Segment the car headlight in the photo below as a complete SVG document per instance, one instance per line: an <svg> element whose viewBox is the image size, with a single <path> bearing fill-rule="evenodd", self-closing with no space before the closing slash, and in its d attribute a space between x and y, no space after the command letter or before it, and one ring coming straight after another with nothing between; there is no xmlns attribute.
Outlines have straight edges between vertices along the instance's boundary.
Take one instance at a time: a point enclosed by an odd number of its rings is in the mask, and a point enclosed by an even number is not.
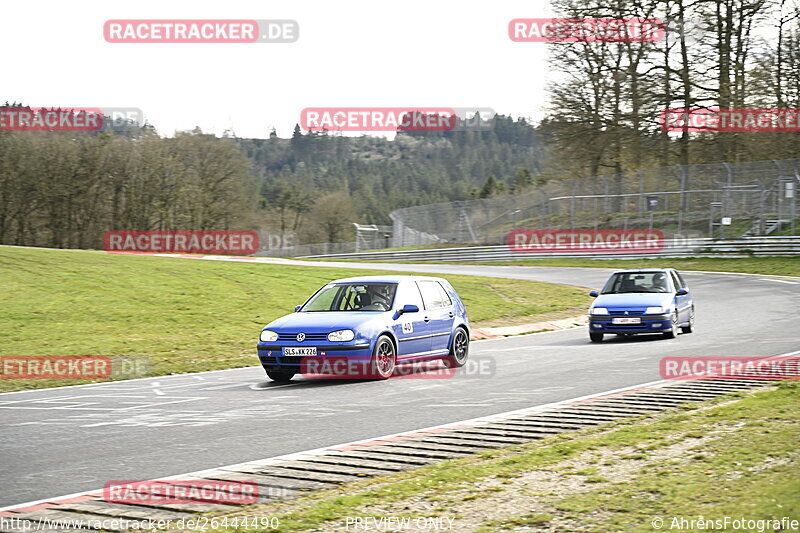
<svg viewBox="0 0 800 533"><path fill-rule="evenodd" d="M328 340L334 342L346 341L350 341L354 339L354 334L353 330L347 329L332 332L327 336Z"/></svg>
<svg viewBox="0 0 800 533"><path fill-rule="evenodd" d="M278 334L272 330L263 329L260 335L260 340L263 342L275 342L278 338Z"/></svg>
<svg viewBox="0 0 800 533"><path fill-rule="evenodd" d="M663 314L667 312L663 307L659 306L656 306L652 307L647 307L645 311L645 314Z"/></svg>
<svg viewBox="0 0 800 533"><path fill-rule="evenodd" d="M607 308L599 307L594 307L590 308L590 314L599 315L609 315L608 310Z"/></svg>

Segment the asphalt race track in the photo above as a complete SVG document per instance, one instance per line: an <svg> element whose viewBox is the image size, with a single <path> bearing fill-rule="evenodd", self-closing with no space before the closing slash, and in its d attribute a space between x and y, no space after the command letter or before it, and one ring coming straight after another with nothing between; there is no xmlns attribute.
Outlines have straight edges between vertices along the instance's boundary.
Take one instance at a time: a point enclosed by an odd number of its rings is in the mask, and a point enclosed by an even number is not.
<svg viewBox="0 0 800 533"><path fill-rule="evenodd" d="M697 309L696 333L665 341L659 337L608 338L603 344L589 344L586 328L476 342L471 345L471 363L461 375L448 379L395 379L384 382L297 379L288 385L271 384L260 367L43 390L0 394L0 448L4 460L0 481L0 507L101 488L107 481L149 479L269 457L544 404L657 380L659 361L664 356L763 356L783 354L800 348L800 330L796 323L800 281L762 276L686 273ZM546 281L599 288L611 270L497 266L378 264L371 267L407 271L481 275ZM301 263L367 269L370 264ZM253 348L258 333L253 331Z"/></svg>

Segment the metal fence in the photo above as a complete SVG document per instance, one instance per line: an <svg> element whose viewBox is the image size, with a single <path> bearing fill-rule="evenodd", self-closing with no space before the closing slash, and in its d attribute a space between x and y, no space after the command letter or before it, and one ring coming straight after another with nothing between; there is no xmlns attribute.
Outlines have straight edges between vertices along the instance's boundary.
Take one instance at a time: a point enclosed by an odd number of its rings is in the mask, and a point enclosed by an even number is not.
<svg viewBox="0 0 800 533"><path fill-rule="evenodd" d="M677 239L665 240L663 250L647 254L640 251L626 252L563 252L553 253L547 252L525 253L515 252L508 246L482 246L413 250L393 250L311 256L329 259L355 259L363 261L404 261L425 262L502 261L530 259L555 258L626 259L677 257L703 257L800 256L800 237L785 236L787 237L748 237L720 240L707 238Z"/></svg>
<svg viewBox="0 0 800 533"><path fill-rule="evenodd" d="M355 227L355 245L356 251L384 248L390 247L392 232L392 226L364 225L353 223Z"/></svg>
<svg viewBox="0 0 800 533"><path fill-rule="evenodd" d="M393 211L390 215L393 222L391 245L395 247L440 243L491 244L503 243L509 230L516 228L602 229L655 228L670 234L698 233L710 237L735 237L745 235L764 235L789 226L794 234L794 222L797 217L797 190L800 183L800 159L790 159L737 163L683 165L636 171L628 175L608 175L548 182L524 194L411 207Z"/></svg>
<svg viewBox="0 0 800 533"><path fill-rule="evenodd" d="M353 253L357 251L356 242L343 242L339 243L321 243L294 245L262 249L254 255L258 256L279 257L298 257L311 255L330 254L340 254Z"/></svg>

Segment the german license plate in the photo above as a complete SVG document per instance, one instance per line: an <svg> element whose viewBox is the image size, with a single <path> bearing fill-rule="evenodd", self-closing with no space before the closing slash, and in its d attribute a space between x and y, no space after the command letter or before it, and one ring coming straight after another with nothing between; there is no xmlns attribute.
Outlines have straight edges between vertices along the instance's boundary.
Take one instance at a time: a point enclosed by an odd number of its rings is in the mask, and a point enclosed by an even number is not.
<svg viewBox="0 0 800 533"><path fill-rule="evenodd" d="M283 347L283 356L317 356L317 347Z"/></svg>
<svg viewBox="0 0 800 533"><path fill-rule="evenodd" d="M641 319L637 317L616 317L612 319L612 324L641 324Z"/></svg>

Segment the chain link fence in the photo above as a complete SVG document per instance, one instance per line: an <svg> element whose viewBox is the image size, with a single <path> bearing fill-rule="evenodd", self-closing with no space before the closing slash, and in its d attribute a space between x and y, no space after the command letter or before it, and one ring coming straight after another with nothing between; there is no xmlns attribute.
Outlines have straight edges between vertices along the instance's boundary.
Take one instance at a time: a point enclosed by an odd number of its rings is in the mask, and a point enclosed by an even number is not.
<svg viewBox="0 0 800 533"><path fill-rule="evenodd" d="M625 175L608 175L548 182L526 193L492 198L434 204L400 209L390 213L393 224L391 247L447 243L470 244L503 244L509 230L519 228L583 229L622 229L637 228L660 229L667 235L685 235L719 238L769 234L788 229L794 234L794 224L797 217L797 190L800 183L800 159L790 159L737 163L683 165L638 171Z"/></svg>
<svg viewBox="0 0 800 533"><path fill-rule="evenodd" d="M364 225L353 223L355 236L355 241L328 243L296 244L296 233L289 231L284 233L265 230L259 233L260 250L255 254L261 256L284 257L296 257L312 255L337 254L359 252L367 250L382 249L390 247L392 234L392 226Z"/></svg>

